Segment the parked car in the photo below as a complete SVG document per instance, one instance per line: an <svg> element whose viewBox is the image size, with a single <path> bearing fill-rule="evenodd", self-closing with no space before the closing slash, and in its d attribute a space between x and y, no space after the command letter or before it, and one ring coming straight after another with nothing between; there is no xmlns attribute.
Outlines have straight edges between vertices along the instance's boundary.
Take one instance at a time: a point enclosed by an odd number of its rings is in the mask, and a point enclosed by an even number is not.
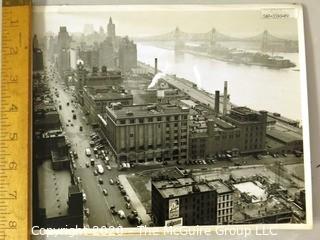
<svg viewBox="0 0 320 240"><path fill-rule="evenodd" d="M101 178L98 179L99 184L103 184L103 179Z"/></svg>
<svg viewBox="0 0 320 240"><path fill-rule="evenodd" d="M110 208L110 212L111 210L112 215L116 215L117 213L117 212L114 205L113 204Z"/></svg>
<svg viewBox="0 0 320 240"><path fill-rule="evenodd" d="M102 191L105 196L109 195L108 194L108 191L106 189L102 189L104 190Z"/></svg>
<svg viewBox="0 0 320 240"><path fill-rule="evenodd" d="M110 179L109 182L112 186L114 183L113 179Z"/></svg>
<svg viewBox="0 0 320 240"><path fill-rule="evenodd" d="M89 162L86 162L85 165L88 169L90 166Z"/></svg>
<svg viewBox="0 0 320 240"><path fill-rule="evenodd" d="M93 172L94 176L97 176L98 174L97 170L95 169Z"/></svg>
<svg viewBox="0 0 320 240"><path fill-rule="evenodd" d="M77 177L77 182L80 183L81 183L81 178L79 177Z"/></svg>
<svg viewBox="0 0 320 240"><path fill-rule="evenodd" d="M84 211L85 215L88 217L90 214L89 208L85 208Z"/></svg>
<svg viewBox="0 0 320 240"><path fill-rule="evenodd" d="M95 159L93 158L91 158L90 161L91 166L94 166L95 164Z"/></svg>
<svg viewBox="0 0 320 240"><path fill-rule="evenodd" d="M125 195L124 197L125 201L129 203L130 201L130 199L128 195Z"/></svg>

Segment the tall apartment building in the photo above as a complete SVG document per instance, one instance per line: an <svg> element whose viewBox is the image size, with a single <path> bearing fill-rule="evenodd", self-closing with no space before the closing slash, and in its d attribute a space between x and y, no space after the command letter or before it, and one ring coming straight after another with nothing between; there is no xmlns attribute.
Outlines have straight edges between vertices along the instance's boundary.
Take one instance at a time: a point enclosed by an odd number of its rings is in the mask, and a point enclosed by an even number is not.
<svg viewBox="0 0 320 240"><path fill-rule="evenodd" d="M233 190L228 186L223 183L219 180L213 180L215 181L210 181L207 183L215 189L216 189L217 195L217 217L216 221L217 225L220 225L231 224L233 220L233 212L234 214L233 205L233 201L234 199L233 194Z"/></svg>
<svg viewBox="0 0 320 240"><path fill-rule="evenodd" d="M188 150L188 117L189 109L186 107L182 107L175 105L166 104L156 105L143 105L123 106L120 104L112 104L112 106L106 108L106 113L101 125L102 130L118 160L119 163L124 162L130 162L163 161L176 160L186 161L188 157L187 148Z"/></svg>
<svg viewBox="0 0 320 240"><path fill-rule="evenodd" d="M206 181L203 180L197 181L191 176L186 176L182 177L160 177L152 179L152 212L153 220L156 226L165 226L182 225L186 226L228 224L232 222L233 206L233 190L220 180Z"/></svg>
<svg viewBox="0 0 320 240"><path fill-rule="evenodd" d="M119 51L119 66L122 71L128 71L132 68L138 67L137 66L137 48L136 44L132 41L129 40L128 37L126 37L120 40Z"/></svg>
<svg viewBox="0 0 320 240"><path fill-rule="evenodd" d="M99 66L106 66L109 68L115 68L117 65L117 56L115 50L114 41L112 38L108 37L104 40L104 41L100 43L99 48L98 50L99 54L98 58Z"/></svg>
<svg viewBox="0 0 320 240"><path fill-rule="evenodd" d="M70 71L70 48L71 38L69 35L65 26L61 26L58 35L58 39L57 43L58 47L58 59L57 63L60 74L63 74L69 71Z"/></svg>
<svg viewBox="0 0 320 240"><path fill-rule="evenodd" d="M43 51L39 48L39 44L38 40L37 35L34 35L33 40L33 56L32 61L33 59L33 71L42 71L44 70L43 55Z"/></svg>
<svg viewBox="0 0 320 240"><path fill-rule="evenodd" d="M231 109L229 114L225 116L225 119L240 129L239 148L241 153L246 153L261 152L265 150L266 137L267 117L267 111L254 111L246 107L235 107Z"/></svg>

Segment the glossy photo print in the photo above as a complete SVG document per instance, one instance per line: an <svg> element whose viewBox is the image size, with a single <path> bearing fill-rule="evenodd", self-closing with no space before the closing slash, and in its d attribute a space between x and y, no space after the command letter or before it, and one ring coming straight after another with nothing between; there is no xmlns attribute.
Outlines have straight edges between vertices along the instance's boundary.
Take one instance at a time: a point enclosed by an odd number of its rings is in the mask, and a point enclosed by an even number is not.
<svg viewBox="0 0 320 240"><path fill-rule="evenodd" d="M307 87L302 8L296 5L103 5L97 6L51 6L34 8L33 19L33 199L32 207L34 231L44 228L59 229L78 229L116 231L123 234L147 231L161 232L165 229L195 229L240 228L271 227L275 229L306 229L312 227L312 212Z"/></svg>

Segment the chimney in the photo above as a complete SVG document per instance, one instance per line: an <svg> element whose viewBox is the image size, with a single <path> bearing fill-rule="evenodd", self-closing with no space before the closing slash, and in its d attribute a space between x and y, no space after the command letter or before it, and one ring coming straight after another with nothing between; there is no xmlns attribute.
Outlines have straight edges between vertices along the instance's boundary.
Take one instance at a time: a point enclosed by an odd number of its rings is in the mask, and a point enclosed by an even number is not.
<svg viewBox="0 0 320 240"><path fill-rule="evenodd" d="M215 105L214 110L216 114L219 114L219 110L220 100L220 91L216 90L218 91L215 91Z"/></svg>
<svg viewBox="0 0 320 240"><path fill-rule="evenodd" d="M154 60L155 67L154 65L154 75L156 75L158 71L158 60L156 57Z"/></svg>
<svg viewBox="0 0 320 240"><path fill-rule="evenodd" d="M224 81L224 89L223 104L223 115L226 115L227 113L227 109L228 93L228 89L227 91L228 86L228 82L226 81Z"/></svg>
<svg viewBox="0 0 320 240"><path fill-rule="evenodd" d="M107 67L106 66L102 66L101 70L103 74L104 73L107 73Z"/></svg>
<svg viewBox="0 0 320 240"><path fill-rule="evenodd" d="M96 67L92 67L92 75L97 75L98 71L98 68Z"/></svg>

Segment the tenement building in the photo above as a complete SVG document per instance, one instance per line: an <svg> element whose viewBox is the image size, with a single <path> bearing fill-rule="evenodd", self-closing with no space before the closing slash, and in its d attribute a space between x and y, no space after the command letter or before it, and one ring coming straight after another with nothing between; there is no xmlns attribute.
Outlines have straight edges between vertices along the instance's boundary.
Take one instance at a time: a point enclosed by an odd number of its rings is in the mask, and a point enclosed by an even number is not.
<svg viewBox="0 0 320 240"><path fill-rule="evenodd" d="M188 176L180 177L171 177L161 176L152 179L152 215L155 226L167 226L182 225L186 226L205 225L227 224L232 222L233 206L233 190L220 180L207 181L203 180L197 181L192 177Z"/></svg>
<svg viewBox="0 0 320 240"><path fill-rule="evenodd" d="M105 136L117 158L118 163L125 162L129 162L164 161L168 161L172 160L179 161L186 161L188 157L187 148L188 150L188 118L189 108L180 106L167 104L155 105L142 105L124 106L118 103L106 108L106 113L103 119L101 119L101 128Z"/></svg>
<svg viewBox="0 0 320 240"><path fill-rule="evenodd" d="M267 111L261 111L257 112L246 107L235 107L231 109L229 114L225 116L225 119L240 129L239 147L240 153L248 153L261 152L265 150L266 141Z"/></svg>

